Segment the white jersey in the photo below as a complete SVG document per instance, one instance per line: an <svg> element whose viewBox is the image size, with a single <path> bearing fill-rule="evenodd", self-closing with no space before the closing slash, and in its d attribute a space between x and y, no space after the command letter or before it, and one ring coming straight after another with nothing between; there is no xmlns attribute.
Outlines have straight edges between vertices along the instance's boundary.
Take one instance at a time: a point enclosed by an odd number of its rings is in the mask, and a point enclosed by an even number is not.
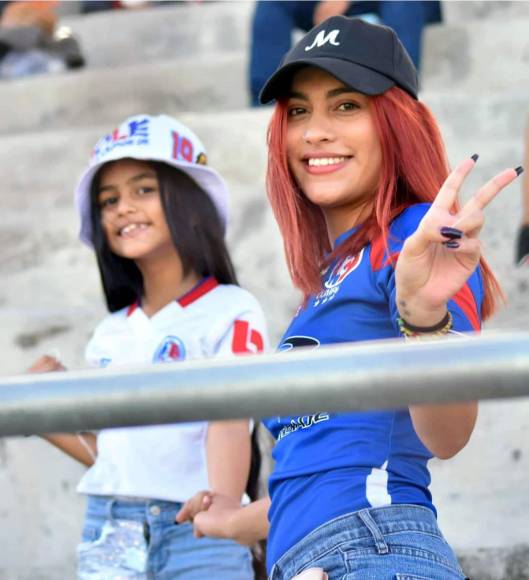
<svg viewBox="0 0 529 580"><path fill-rule="evenodd" d="M246 291L235 285L221 285L212 277L205 279L180 299L169 304L149 319L139 305L133 305L110 315L100 323L86 349L86 357L90 365L103 367L159 363L260 352L267 347L266 327L263 313L256 299ZM205 445L208 425L207 421L154 426L105 429L99 433L97 443L98 451L97 460L80 481L77 490L81 493L97 495L124 496L158 499L180 502L187 500L198 491L209 487L207 472Z"/></svg>

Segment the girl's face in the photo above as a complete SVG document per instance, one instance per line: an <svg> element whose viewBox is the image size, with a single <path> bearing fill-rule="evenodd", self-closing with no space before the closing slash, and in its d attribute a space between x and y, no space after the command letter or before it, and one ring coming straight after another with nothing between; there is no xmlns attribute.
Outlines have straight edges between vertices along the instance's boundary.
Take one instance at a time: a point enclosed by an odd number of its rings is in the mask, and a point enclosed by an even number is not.
<svg viewBox="0 0 529 580"><path fill-rule="evenodd" d="M364 210L371 205L381 169L381 150L378 136L369 106L369 96L355 92L331 75L315 67L308 67L299 71L294 77L287 105L288 116L287 129L287 154L289 166L298 185L309 200L322 208L331 230L342 229L333 233L338 235L356 223Z"/></svg>
<svg viewBox="0 0 529 580"><path fill-rule="evenodd" d="M100 172L99 188L97 202L100 208L102 225L110 249L117 255L134 260L139 260L168 252L174 253L174 247L160 198L160 189L156 172L148 163L130 159L126 159L106 164Z"/></svg>

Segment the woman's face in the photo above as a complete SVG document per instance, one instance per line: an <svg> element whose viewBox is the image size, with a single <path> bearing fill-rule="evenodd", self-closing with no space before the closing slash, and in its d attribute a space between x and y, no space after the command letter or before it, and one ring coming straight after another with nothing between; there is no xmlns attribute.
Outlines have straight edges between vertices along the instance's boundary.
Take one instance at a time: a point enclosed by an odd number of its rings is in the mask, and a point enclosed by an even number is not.
<svg viewBox="0 0 529 580"><path fill-rule="evenodd" d="M100 208L102 225L110 249L117 255L134 260L139 260L168 252L174 252L174 247L161 202L159 184L155 170L147 163L131 159L124 159L105 165L100 174L97 202Z"/></svg>
<svg viewBox="0 0 529 580"><path fill-rule="evenodd" d="M288 101L287 152L289 166L298 185L309 200L322 208L327 219L350 222L358 212L371 204L378 180L381 166L381 149L372 114L369 107L369 96L355 92L331 75L315 67L308 67L301 70L294 76Z"/></svg>

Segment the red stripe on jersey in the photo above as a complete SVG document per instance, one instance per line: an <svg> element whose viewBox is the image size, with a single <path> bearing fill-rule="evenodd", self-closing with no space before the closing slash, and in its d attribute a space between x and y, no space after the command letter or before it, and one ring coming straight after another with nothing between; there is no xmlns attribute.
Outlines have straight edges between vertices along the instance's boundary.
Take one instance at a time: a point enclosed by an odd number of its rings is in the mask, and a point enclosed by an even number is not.
<svg viewBox="0 0 529 580"><path fill-rule="evenodd" d="M370 259L372 271L377 271L382 269L384 265L385 245L384 247L383 237L379 237L371 242L371 246Z"/></svg>
<svg viewBox="0 0 529 580"><path fill-rule="evenodd" d="M133 313L138 307L138 302L135 302L128 307L127 313L127 317L131 316Z"/></svg>
<svg viewBox="0 0 529 580"><path fill-rule="evenodd" d="M371 244L370 260L372 271L379 271L384 267L396 263L400 252L396 252L390 255L392 259L384 258L386 254L386 250L383 239L382 237L377 237Z"/></svg>
<svg viewBox="0 0 529 580"><path fill-rule="evenodd" d="M232 343L232 352L235 354L253 353L262 352L264 348L264 342L261 334L257 331L250 328L249 322L241 320L235 320L234 325L234 329Z"/></svg>
<svg viewBox="0 0 529 580"><path fill-rule="evenodd" d="M479 331L481 327L480 317L478 313L477 305L473 294L468 284L465 285L453 298L454 302L459 306L469 321L474 331Z"/></svg>
<svg viewBox="0 0 529 580"><path fill-rule="evenodd" d="M183 307L188 306L215 288L219 285L218 281L213 277L207 277L199 283L192 289L183 296L177 300L179 304Z"/></svg>

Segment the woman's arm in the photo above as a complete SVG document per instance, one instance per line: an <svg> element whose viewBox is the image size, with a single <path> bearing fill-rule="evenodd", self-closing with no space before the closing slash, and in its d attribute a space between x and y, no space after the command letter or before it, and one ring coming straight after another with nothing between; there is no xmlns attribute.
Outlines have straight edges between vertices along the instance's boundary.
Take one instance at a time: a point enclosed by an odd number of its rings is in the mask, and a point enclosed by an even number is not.
<svg viewBox="0 0 529 580"><path fill-rule="evenodd" d="M238 421L229 421L213 422L209 424L206 445L206 451L209 487L212 492L228 496L240 502L242 496L246 488L250 468L251 452L250 430L248 419Z"/></svg>
<svg viewBox="0 0 529 580"><path fill-rule="evenodd" d="M477 156L460 163L443 185L430 209L424 217L415 232L405 241L396 266L396 304L401 318L408 324L422 328L433 327L443 320L447 312L447 303L466 283L478 266L481 253L479 234L484 222L483 210L501 190L509 184L519 175L521 168L505 170L487 183L457 212L453 211L461 185L475 165ZM477 402L465 402L439 405L415 405L410 407L411 418L417 434L426 447L435 455L441 458L449 458L462 449L468 441L474 427L477 415Z"/></svg>
<svg viewBox="0 0 529 580"><path fill-rule="evenodd" d="M243 545L252 545L267 537L269 528L268 513L270 506L270 498L266 497L242 507L231 498L211 493L208 503L208 509L197 514L194 519L194 532L197 537L208 536L228 539L232 539Z"/></svg>
<svg viewBox="0 0 529 580"><path fill-rule="evenodd" d="M58 433L41 435L42 438L69 455L74 459L87 466L93 465L97 454L97 437L93 434L84 432L79 434ZM67 369L54 357L46 355L39 358L28 370L29 373L43 373L64 371Z"/></svg>
<svg viewBox="0 0 529 580"><path fill-rule="evenodd" d="M445 405L426 405L410 406L410 413L414 429L424 445L430 450L432 454L441 459L447 459L457 454L468 442L474 428L477 417L478 409L477 401L466 403L457 403Z"/></svg>

